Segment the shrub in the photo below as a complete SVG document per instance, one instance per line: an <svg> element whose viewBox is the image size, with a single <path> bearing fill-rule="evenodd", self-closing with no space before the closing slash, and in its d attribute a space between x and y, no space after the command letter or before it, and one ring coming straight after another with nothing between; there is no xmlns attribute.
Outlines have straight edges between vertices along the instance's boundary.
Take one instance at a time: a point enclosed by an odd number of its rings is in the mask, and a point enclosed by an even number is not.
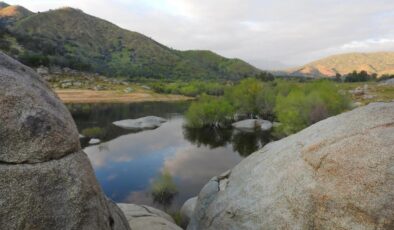
<svg viewBox="0 0 394 230"><path fill-rule="evenodd" d="M237 85L225 91L225 95L226 99L232 103L237 113L244 114L253 117L261 116L265 117L269 117L273 114L273 110L275 101L275 93L271 85L262 82L256 79L252 78L247 79L243 80Z"/></svg>
<svg viewBox="0 0 394 230"><path fill-rule="evenodd" d="M218 98L206 95L202 95L198 101L192 103L188 110L186 114L186 126L192 128L200 128L210 126L216 127L220 127L225 126L228 122L232 120L232 116L234 113L234 109L232 105L228 101L223 98Z"/></svg>
<svg viewBox="0 0 394 230"><path fill-rule="evenodd" d="M298 131L310 125L330 116L338 114L349 108L350 105L349 100L345 95L340 94L335 85L327 81L322 81L318 82L312 83L300 88L293 88L287 96L279 94L276 100L275 110L277 118L282 125L280 127L280 132L287 135Z"/></svg>
<svg viewBox="0 0 394 230"><path fill-rule="evenodd" d="M83 135L90 138L96 138L100 137L103 133L103 129L99 127L94 127L90 128L87 128L83 130L82 131L82 135Z"/></svg>

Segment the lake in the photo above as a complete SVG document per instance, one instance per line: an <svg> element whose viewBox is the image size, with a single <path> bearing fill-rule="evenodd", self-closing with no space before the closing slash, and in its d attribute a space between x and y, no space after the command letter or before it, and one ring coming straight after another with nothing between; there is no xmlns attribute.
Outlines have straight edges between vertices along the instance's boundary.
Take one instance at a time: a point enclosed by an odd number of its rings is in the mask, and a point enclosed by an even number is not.
<svg viewBox="0 0 394 230"><path fill-rule="evenodd" d="M68 105L80 133L92 133L99 138L102 142L96 145L89 145L86 139L81 140L84 150L88 155L94 168L97 177L106 195L116 202L123 202L149 205L169 211L179 209L184 201L196 195L210 178L227 170L239 163L242 159L272 140L269 133L260 131L252 132L241 132L230 129L189 129L184 127L184 114L188 107L190 102L146 102L144 103L120 104L78 104ZM133 119L149 115L159 116L168 120L155 130L146 130L138 132L127 130L114 126L112 122L124 119ZM155 189L171 184L171 194L162 194L158 197Z"/></svg>

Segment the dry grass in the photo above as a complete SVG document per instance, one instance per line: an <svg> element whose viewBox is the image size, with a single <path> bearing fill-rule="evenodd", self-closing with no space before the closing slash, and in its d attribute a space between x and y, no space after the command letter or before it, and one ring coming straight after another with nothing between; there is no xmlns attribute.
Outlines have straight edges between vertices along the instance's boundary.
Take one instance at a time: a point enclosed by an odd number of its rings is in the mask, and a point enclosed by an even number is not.
<svg viewBox="0 0 394 230"><path fill-rule="evenodd" d="M55 90L61 100L65 103L130 103L134 102L155 101L174 101L189 100L194 98L178 95L172 95L158 94L150 92L142 92L124 93L117 91L110 90L104 91L85 90L73 89Z"/></svg>

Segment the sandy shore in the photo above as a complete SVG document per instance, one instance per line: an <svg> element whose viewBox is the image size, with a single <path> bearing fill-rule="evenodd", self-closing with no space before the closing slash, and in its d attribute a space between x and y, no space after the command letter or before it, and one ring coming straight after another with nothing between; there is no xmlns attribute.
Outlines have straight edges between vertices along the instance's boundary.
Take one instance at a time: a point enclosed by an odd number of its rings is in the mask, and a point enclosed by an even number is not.
<svg viewBox="0 0 394 230"><path fill-rule="evenodd" d="M55 90L60 99L65 103L130 103L134 102L157 101L175 101L190 100L194 98L179 95L172 95L160 94L149 92L142 92L124 93L116 91L100 91L88 90L66 89L60 90Z"/></svg>

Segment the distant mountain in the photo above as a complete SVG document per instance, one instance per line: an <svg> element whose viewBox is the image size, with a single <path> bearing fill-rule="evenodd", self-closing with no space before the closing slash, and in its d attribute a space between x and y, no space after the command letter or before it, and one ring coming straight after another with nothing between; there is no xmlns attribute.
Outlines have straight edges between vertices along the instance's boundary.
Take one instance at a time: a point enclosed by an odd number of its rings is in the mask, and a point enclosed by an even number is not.
<svg viewBox="0 0 394 230"><path fill-rule="evenodd" d="M139 33L126 30L99 18L86 14L80 10L71 8L63 8L40 13L33 13L20 6L10 6L4 3L0 3L0 21L3 25L3 35L0 39L0 49L13 56L28 65L34 66L43 65L54 65L87 71L96 72L111 76L123 76L136 77L186 79L238 79L246 75L249 76L259 74L260 70L241 60L225 58L210 51L180 51L169 48Z"/></svg>
<svg viewBox="0 0 394 230"><path fill-rule="evenodd" d="M335 55L315 61L298 68L293 68L286 71L289 75L320 76L324 76L333 77L338 73L342 75L350 73L354 71L360 71L364 70L371 74L374 73L378 74L378 76L385 74L394 74L394 52L376 52L372 53L351 53Z"/></svg>
<svg viewBox="0 0 394 230"><path fill-rule="evenodd" d="M11 6L3 2L0 2L0 19L8 23L14 22L31 15L34 13L21 6L15 5L16 6Z"/></svg>

